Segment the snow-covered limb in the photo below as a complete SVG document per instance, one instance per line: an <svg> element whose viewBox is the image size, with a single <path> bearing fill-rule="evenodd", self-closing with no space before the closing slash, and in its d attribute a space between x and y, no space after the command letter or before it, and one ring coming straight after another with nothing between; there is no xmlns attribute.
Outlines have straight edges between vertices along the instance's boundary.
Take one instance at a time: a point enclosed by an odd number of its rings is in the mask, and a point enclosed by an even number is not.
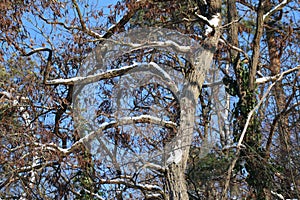
<svg viewBox="0 0 300 200"><path fill-rule="evenodd" d="M91 75L84 77L76 77L65 79L58 79L46 81L46 84L51 85L63 84L68 85L73 85L77 83L84 84L86 84L94 82L105 79L113 78L124 74L130 70L131 70L137 67L138 66L136 63L134 64L117 69L109 70L108 71L93 75Z"/></svg>
<svg viewBox="0 0 300 200"><path fill-rule="evenodd" d="M200 15L197 13L195 13L197 17L204 21L206 24L212 28L215 28L219 26L219 24L221 17L220 13L218 13L212 16L211 19L209 19L206 17L202 15Z"/></svg>
<svg viewBox="0 0 300 200"><path fill-rule="evenodd" d="M143 67L147 67L152 66L156 71L156 73L153 73L159 75L160 79L165 82L166 85L169 86L173 93L174 92L178 92L178 89L176 85L168 73L161 68L158 64L154 62L146 63L140 63L134 62L132 65L126 66L116 69L109 70L105 72L102 72L98 74L90 75L82 77L76 77L65 79L58 79L46 81L46 84L51 85L63 84L68 85L73 85L77 83L84 84L86 84L96 82L104 79L108 79L123 75L124 74L140 66L141 68ZM146 68L145 71L147 70Z"/></svg>
<svg viewBox="0 0 300 200"><path fill-rule="evenodd" d="M161 199L161 196L163 195L159 194L147 194L145 195L146 199Z"/></svg>
<svg viewBox="0 0 300 200"><path fill-rule="evenodd" d="M139 115L141 116L133 117L126 117L122 118L117 122L110 122L109 124L121 125L125 125L135 123L151 123L161 125L167 128L176 128L177 126L177 124L171 121L166 121L160 118L149 115Z"/></svg>
<svg viewBox="0 0 300 200"><path fill-rule="evenodd" d="M221 38L218 40L222 43L223 43L228 46L232 49L237 51L243 54L248 61L249 59L248 54L244 51L238 47L235 46L226 41L226 40L222 35Z"/></svg>
<svg viewBox="0 0 300 200"><path fill-rule="evenodd" d="M73 144L72 146L72 151L71 148L67 148L65 149L58 146L54 143L50 143L44 144L36 142L34 143L32 144L35 145L37 147L42 148L40 149L54 152L58 151L63 154L66 155L71 153L75 148ZM76 144L76 147L78 147L78 144L74 143Z"/></svg>
<svg viewBox="0 0 300 200"><path fill-rule="evenodd" d="M141 44L127 43L123 43L121 44L126 45L134 48L130 51L133 51L137 50L141 48L158 47L171 47L178 52L187 53L189 53L191 50L190 46L184 46L180 45L177 43L171 40L166 40L168 41L160 41L146 42Z"/></svg>
<svg viewBox="0 0 300 200"><path fill-rule="evenodd" d="M166 168L160 165L148 162L145 164L144 164L142 168L150 168L162 173L164 173L166 170Z"/></svg>
<svg viewBox="0 0 300 200"><path fill-rule="evenodd" d="M285 197L284 199L283 195L280 194L271 190L271 192L272 194L280 199L285 200Z"/></svg>
<svg viewBox="0 0 300 200"><path fill-rule="evenodd" d="M53 143L45 144L38 143L34 143L34 145L41 147L43 149L51 151L59 151L64 154L66 155L71 153L82 144L85 142L92 140L96 135L109 128L115 127L118 126L131 124L136 123L150 123L159 125L163 126L167 128L176 128L177 124L171 121L167 121L160 118L148 115L139 115L141 116L133 117L127 117L121 118L117 121L107 122L101 124L97 131L93 131L82 138L76 142L70 147L65 149L63 148L58 147L57 145Z"/></svg>
<svg viewBox="0 0 300 200"><path fill-rule="evenodd" d="M237 146L237 143L235 143L231 145L227 145L222 148L222 152L223 151L230 149L242 148L246 148L246 146L242 144L239 146Z"/></svg>
<svg viewBox="0 0 300 200"><path fill-rule="evenodd" d="M298 66L293 68L285 71L281 73L274 76L269 76L256 79L256 83L258 84L262 84L270 81L274 81L281 77L282 77L286 75L295 71L300 70L300 65Z"/></svg>
<svg viewBox="0 0 300 200"><path fill-rule="evenodd" d="M41 169L49 166L53 166L53 165L58 163L56 161L52 162L54 161L45 161L41 163L36 164L38 163L32 163L31 166L25 166L18 169L16 169L17 173L21 173L25 172L34 171L38 169Z"/></svg>
<svg viewBox="0 0 300 200"><path fill-rule="evenodd" d="M263 21L265 21L270 15L279 10L283 8L286 4L290 2L290 0L284 0L281 2L273 8L263 16Z"/></svg>
<svg viewBox="0 0 300 200"><path fill-rule="evenodd" d="M91 191L84 188L83 189L83 190L91 195L96 198L102 200L104 200L104 198L103 198L99 195L93 192L91 192Z"/></svg>
<svg viewBox="0 0 300 200"><path fill-rule="evenodd" d="M205 35L207 36L211 33L212 33L215 28L219 26L219 24L221 17L220 13L217 13L212 16L211 19L209 19L206 17L202 15L195 13L197 17L203 21L208 25L205 31Z"/></svg>
<svg viewBox="0 0 300 200"><path fill-rule="evenodd" d="M158 75L159 79L175 94L176 94L180 91L179 90L177 86L169 74L156 63L155 62L151 62L148 64L146 63L145 65L150 65L155 69L158 71L153 73L156 75Z"/></svg>
<svg viewBox="0 0 300 200"><path fill-rule="evenodd" d="M162 188L156 185L148 184L142 184L133 182L131 178L131 180L119 178L115 178L117 179L101 179L98 181L102 184L122 184L127 186L127 187L139 189L146 191L156 191L161 194L163 194L164 193Z"/></svg>

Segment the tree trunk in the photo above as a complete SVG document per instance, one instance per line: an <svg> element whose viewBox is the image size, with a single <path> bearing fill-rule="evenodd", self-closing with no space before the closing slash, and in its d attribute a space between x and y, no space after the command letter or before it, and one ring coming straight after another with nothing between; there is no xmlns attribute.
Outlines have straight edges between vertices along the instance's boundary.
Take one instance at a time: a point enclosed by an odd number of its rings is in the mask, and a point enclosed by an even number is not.
<svg viewBox="0 0 300 200"><path fill-rule="evenodd" d="M278 113L276 117L278 117L277 123L273 123L273 129L276 130L275 126L278 126L278 130L280 149L280 159L282 163L289 163L290 163L289 159L290 145L290 136L288 119L283 112L287 109L286 100L287 98L284 91L282 83L278 82L274 87L273 92L275 99L277 107L277 113ZM281 56L284 46L284 40L281 35L277 34L275 30L268 27L266 27L267 39L268 49L270 60L270 67L269 67L272 76L279 74L281 71ZM288 191L291 184L290 180L293 178L286 178L283 183L281 187ZM270 154L270 148L273 136L273 132L270 132L270 141L267 147L267 159ZM285 174L285 177L289 177L290 168L289 164L283 165L287 174Z"/></svg>
<svg viewBox="0 0 300 200"><path fill-rule="evenodd" d="M221 17L220 13L221 1L219 0L214 0L210 2L210 11L215 14L219 16L219 21L218 25L215 29L214 34L205 40L204 49L196 55L196 59L193 63L195 67L187 74L186 78L188 82L183 90L180 100L180 125L178 134L176 138L181 141L182 156L181 160L178 164L172 163L174 164L169 165L167 175L167 187L169 199L174 200L185 200L189 199L185 177L185 173L189 154L190 145L192 141L194 129L195 115L196 106L199 95L207 72L211 64L213 57L220 35L220 31L219 26L221 22L220 16Z"/></svg>

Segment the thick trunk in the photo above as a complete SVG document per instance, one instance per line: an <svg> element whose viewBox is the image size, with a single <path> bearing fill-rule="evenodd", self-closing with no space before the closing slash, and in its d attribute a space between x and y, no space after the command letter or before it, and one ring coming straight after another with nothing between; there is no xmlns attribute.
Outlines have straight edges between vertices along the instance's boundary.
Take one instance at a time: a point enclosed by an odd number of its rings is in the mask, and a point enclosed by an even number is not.
<svg viewBox="0 0 300 200"><path fill-rule="evenodd" d="M187 91L192 93L194 97L183 97L180 103L182 107L181 106L181 111L180 118L181 116L180 125L180 129L179 133L176 137L181 141L182 157L180 163L176 164L174 163L169 166L167 177L168 189L169 195L169 199L175 200L180 199L184 200L188 199L187 186L186 187L185 175L184 173L186 169L186 165L189 153L189 150L192 139L194 125L195 117L195 109L196 95L199 95L198 87L194 86L190 86ZM201 78L204 79L204 77Z"/></svg>
<svg viewBox="0 0 300 200"><path fill-rule="evenodd" d="M205 77L207 71L211 64L213 57L214 52L218 42L220 34L220 30L216 27L215 34L206 40L206 45L207 49L201 50L197 56L196 54L196 59L194 62L194 69L190 71L187 76L187 80L188 84L184 84L187 86L183 90L180 100L180 125L178 134L176 138L181 141L182 157L178 164L172 163L174 164L169 165L167 175L167 187L169 199L174 200L185 200L189 199L187 190L187 186L185 178L185 174L189 153L190 145L192 141L194 129L195 115L196 106L197 102ZM219 2L219 3L214 6L220 5L220 0L215 0Z"/></svg>

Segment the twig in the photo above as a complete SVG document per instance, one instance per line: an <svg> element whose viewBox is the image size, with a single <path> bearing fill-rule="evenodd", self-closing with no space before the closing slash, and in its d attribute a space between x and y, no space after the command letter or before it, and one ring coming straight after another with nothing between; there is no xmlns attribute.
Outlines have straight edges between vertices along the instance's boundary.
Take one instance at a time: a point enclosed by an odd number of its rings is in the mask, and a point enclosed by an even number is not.
<svg viewBox="0 0 300 200"><path fill-rule="evenodd" d="M66 24L62 22L56 21L51 21L48 19L47 19L43 16L39 14L38 15L42 20L48 24L55 25L60 25L64 27L64 28L68 30L72 30L75 29L80 30L80 27L76 26L69 26Z"/></svg>
<svg viewBox="0 0 300 200"><path fill-rule="evenodd" d="M233 45L226 41L226 40L222 35L219 41L230 47L230 48L239 52L243 54L248 61L249 61L249 58L246 52L245 52L241 49L240 48Z"/></svg>
<svg viewBox="0 0 300 200"><path fill-rule="evenodd" d="M238 19L232 21L228 23L221 26L221 28L224 28L231 25L232 24L239 22L240 20L244 18L249 11L248 9L247 12L246 10L243 16L242 16Z"/></svg>
<svg viewBox="0 0 300 200"><path fill-rule="evenodd" d="M83 31L87 33L87 34L96 38L103 38L103 36L95 32L88 28L87 27L84 21L79 7L76 1L77 0L72 0L73 3L76 10L77 14L79 18L80 23Z"/></svg>

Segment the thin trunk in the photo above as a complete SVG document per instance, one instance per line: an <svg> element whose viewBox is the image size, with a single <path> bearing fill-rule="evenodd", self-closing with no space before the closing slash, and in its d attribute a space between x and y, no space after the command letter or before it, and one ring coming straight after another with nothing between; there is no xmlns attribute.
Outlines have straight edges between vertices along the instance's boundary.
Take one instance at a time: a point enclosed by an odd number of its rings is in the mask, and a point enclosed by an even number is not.
<svg viewBox="0 0 300 200"><path fill-rule="evenodd" d="M238 18L238 14L236 4L236 0L227 0L227 13L228 23L230 23L228 34L228 42L232 45L236 47L240 46L239 45L238 36L238 25L237 21L235 24L235 22ZM233 66L235 73L237 81L239 97L242 92L243 88L242 87L242 78L240 74L241 74L240 60L239 53L235 50L231 49L229 52L230 60L230 64L233 64ZM236 163L238 158L237 158L232 161L231 167L227 170L230 172L226 177L225 181L224 182L224 187L221 195L221 199L227 199L227 192L229 188L231 179L231 173L235 164ZM228 94L226 93L227 97L226 101L228 109L230 106L230 98ZM227 124L226 126L227 138L229 138L229 125ZM226 116L228 117L228 116L228 110L226 110ZM226 69L227 71L228 69L229 64L227 64ZM228 141L226 141L225 145L229 145Z"/></svg>
<svg viewBox="0 0 300 200"><path fill-rule="evenodd" d="M260 0L259 3L257 14L256 25L256 31L253 42L253 53L250 67L249 82L249 87L250 91L253 91L255 88L255 80L257 71L257 67L259 63L260 51L261 53L260 46L261 38L263 34L264 23L263 19L265 3L265 0Z"/></svg>
<svg viewBox="0 0 300 200"><path fill-rule="evenodd" d="M287 98L284 92L283 87L281 83L277 83L274 87L273 94L274 95L277 107L277 113L283 113L276 116L275 120L271 129L272 130L276 130L276 126L277 127L279 139L280 147L281 151L279 156L282 163L288 163L283 165L287 174L284 176L287 177L281 187L286 189L288 192L291 184L295 184L293 178L293 173L291 170L290 161L290 133L289 129L288 118L285 116L283 111L286 109L286 100ZM280 35L275 32L277 31L266 26L268 48L270 60L270 67L271 75L278 75L281 71L281 55L284 47L282 39L284 40ZM270 154L270 148L272 141L273 131L270 134L268 143L266 156L268 157Z"/></svg>

